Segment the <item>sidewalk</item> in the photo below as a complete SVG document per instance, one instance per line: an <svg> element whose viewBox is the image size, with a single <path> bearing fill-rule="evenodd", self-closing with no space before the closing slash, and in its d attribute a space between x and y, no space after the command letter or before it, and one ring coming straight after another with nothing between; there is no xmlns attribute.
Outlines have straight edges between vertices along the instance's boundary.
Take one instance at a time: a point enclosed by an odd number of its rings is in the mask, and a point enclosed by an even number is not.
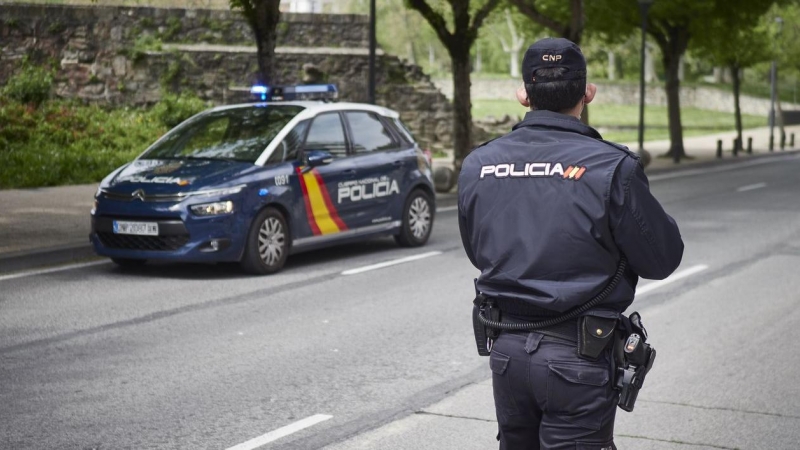
<svg viewBox="0 0 800 450"><path fill-rule="evenodd" d="M90 219L89 214L97 184L44 188L0 190L0 207L3 213L0 217L0 274L91 258L93 254L89 245ZM669 149L669 140L645 142L645 147L653 157L647 170L650 174L700 165L717 163L716 152L717 139L723 139L724 150L722 162L740 161L768 155L769 127L746 130L743 138L753 137L753 155L741 151L737 159L732 156L731 150L734 133L726 133L697 137L686 138L684 142L687 154L691 157L676 165L670 159L658 157ZM786 127L787 135L794 132L800 141L800 126ZM434 165L451 164L450 160L436 159ZM446 194L438 194L441 200L454 196L454 191ZM636 143L626 144L633 149L638 148ZM777 148L774 154L781 154Z"/></svg>

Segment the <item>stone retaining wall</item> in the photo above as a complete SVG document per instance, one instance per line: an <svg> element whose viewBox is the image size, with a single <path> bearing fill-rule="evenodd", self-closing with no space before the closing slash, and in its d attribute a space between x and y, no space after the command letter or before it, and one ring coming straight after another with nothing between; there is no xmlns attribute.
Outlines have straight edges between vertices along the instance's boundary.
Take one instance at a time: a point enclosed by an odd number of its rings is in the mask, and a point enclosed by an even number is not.
<svg viewBox="0 0 800 450"><path fill-rule="evenodd" d="M57 63L55 94L61 97L115 105L145 105L157 102L164 91L189 91L216 103L228 103L244 98L241 91L255 80L257 61L249 26L236 14L228 11L86 6L5 4L0 1L0 87L12 75L24 56L39 64ZM353 15L284 14L278 28L279 46L276 50L276 78L282 85L301 82L304 63L314 63L327 77L327 82L339 84L340 100L362 102L367 100L368 55L367 50L368 23L366 17ZM381 54L377 64L377 103L397 110L423 146L438 150L452 146L452 108L449 100L441 94L419 67L409 65L395 57ZM142 47L143 36L164 44Z"/></svg>

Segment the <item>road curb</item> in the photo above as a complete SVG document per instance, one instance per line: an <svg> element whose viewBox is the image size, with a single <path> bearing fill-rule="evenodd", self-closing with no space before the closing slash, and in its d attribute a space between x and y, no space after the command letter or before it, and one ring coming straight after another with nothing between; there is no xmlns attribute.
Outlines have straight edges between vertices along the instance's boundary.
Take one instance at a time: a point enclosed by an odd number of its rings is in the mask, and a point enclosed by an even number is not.
<svg viewBox="0 0 800 450"><path fill-rule="evenodd" d="M63 246L11 253L4 255L0 255L0 274L21 271L48 266L65 264L86 259L96 256L91 245L87 244L73 244Z"/></svg>
<svg viewBox="0 0 800 450"><path fill-rule="evenodd" d="M697 162L680 163L669 166L649 169L644 170L648 176L691 169L699 169L729 165L733 165L750 161L775 157L794 155L800 153L800 148L793 150L777 150L773 152L753 154L743 154L743 156L733 156L729 155L724 158L711 159ZM661 158L660 156L655 158Z"/></svg>

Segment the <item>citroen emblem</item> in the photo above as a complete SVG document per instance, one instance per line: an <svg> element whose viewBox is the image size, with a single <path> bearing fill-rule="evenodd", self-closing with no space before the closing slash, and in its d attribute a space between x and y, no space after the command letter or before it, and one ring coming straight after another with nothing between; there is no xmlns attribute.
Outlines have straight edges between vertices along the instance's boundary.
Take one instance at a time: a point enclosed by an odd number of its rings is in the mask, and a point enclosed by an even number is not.
<svg viewBox="0 0 800 450"><path fill-rule="evenodd" d="M142 189L137 189L130 195L134 198L138 198L141 201L145 201L145 191Z"/></svg>

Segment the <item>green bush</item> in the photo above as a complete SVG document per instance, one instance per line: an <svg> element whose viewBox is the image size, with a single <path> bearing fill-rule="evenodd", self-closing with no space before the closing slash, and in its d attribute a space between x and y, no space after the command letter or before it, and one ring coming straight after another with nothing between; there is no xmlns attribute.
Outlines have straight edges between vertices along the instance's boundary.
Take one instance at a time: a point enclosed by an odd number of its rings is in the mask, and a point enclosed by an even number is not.
<svg viewBox="0 0 800 450"><path fill-rule="evenodd" d="M66 101L51 101L43 103L37 108L8 98L0 98L0 168L0 189L11 188L49 186L98 182L114 169L131 160L143 151L167 130L149 111L138 109L105 109L98 106Z"/></svg>
<svg viewBox="0 0 800 450"><path fill-rule="evenodd" d="M23 63L20 71L9 79L7 84L2 90L2 94L12 99L22 103L32 103L37 105L45 101L49 98L51 89L53 84L53 71L34 65L25 60Z"/></svg>
<svg viewBox="0 0 800 450"><path fill-rule="evenodd" d="M199 98L191 94L181 93L183 94L165 94L160 101L152 110L152 114L162 125L171 128L179 124L190 117L208 108L210 105Z"/></svg>

